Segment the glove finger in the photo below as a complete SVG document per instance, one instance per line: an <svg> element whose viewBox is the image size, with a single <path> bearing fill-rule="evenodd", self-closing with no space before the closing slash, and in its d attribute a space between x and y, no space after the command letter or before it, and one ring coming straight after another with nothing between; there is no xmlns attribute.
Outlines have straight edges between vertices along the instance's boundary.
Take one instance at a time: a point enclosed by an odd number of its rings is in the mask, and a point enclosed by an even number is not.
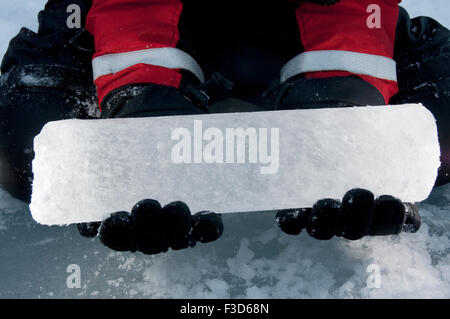
<svg viewBox="0 0 450 319"><path fill-rule="evenodd" d="M119 251L136 251L134 236L134 226L131 220L129 213L124 211L113 213L113 214L102 222L99 229L99 237L101 242L106 246L114 250Z"/></svg>
<svg viewBox="0 0 450 319"><path fill-rule="evenodd" d="M375 200L374 208L373 227L372 225L371 235L377 236L384 235L388 235L399 234L402 230L406 217L406 208L402 201L392 196L388 195L382 195Z"/></svg>
<svg viewBox="0 0 450 319"><path fill-rule="evenodd" d="M364 189L352 189L345 194L343 198L341 207L343 228L340 233L340 236L350 240L357 240L369 234L372 223L374 211L374 203L375 199L373 193Z"/></svg>
<svg viewBox="0 0 450 319"><path fill-rule="evenodd" d="M276 215L276 220L277 224L283 232L289 235L298 235L305 226L306 228L305 219L306 221L305 215L310 213L310 209L288 209L284 210L279 210Z"/></svg>
<svg viewBox="0 0 450 319"><path fill-rule="evenodd" d="M183 249L189 247L191 243L190 232L192 224L192 216L188 206L185 203L178 201L167 204L163 209L162 208L164 217L167 223L167 229L168 243L171 248L175 250Z"/></svg>
<svg viewBox="0 0 450 319"><path fill-rule="evenodd" d="M317 239L324 240L328 240L332 238L338 231L340 227L339 223L340 213L340 205L339 201L332 199L322 199L315 203L312 208L310 215L308 219L307 231L309 235Z"/></svg>
<svg viewBox="0 0 450 319"><path fill-rule="evenodd" d="M87 223L81 223L77 224L77 228L81 236L88 238L92 238L96 236L97 236L99 227L100 227L101 223L102 222L89 222Z"/></svg>
<svg viewBox="0 0 450 319"><path fill-rule="evenodd" d="M193 218L192 234L194 238L202 243L206 243L214 241L221 237L222 233L223 235L224 228L221 215L210 211L203 211L195 214Z"/></svg>

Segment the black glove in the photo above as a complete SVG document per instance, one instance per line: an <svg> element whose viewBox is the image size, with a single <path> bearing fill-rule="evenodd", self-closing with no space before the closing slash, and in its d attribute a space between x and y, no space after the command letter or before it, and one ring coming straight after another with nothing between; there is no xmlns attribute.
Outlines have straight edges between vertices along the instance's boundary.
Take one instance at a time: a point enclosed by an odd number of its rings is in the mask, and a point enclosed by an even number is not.
<svg viewBox="0 0 450 319"><path fill-rule="evenodd" d="M207 211L197 213L192 215L187 205L182 202L173 202L163 207L155 200L147 199L139 202L132 208L131 214L123 211L114 213L102 222L86 223L78 224L78 230L82 236L90 238L98 234L101 242L106 246L117 251L139 251L145 254L155 254L167 251L170 246L174 251L195 246L196 242L206 243L214 241L221 237L224 228L220 214Z"/></svg>
<svg viewBox="0 0 450 319"><path fill-rule="evenodd" d="M317 239L324 240L328 240L335 236L343 237L352 240L357 240L367 235L376 236L398 234L402 231L414 233L420 228L421 222L420 216L416 205L409 203L403 203L398 199L394 197L386 195L381 196L375 199L374 195L370 191L362 189L353 189L346 193L341 202L333 199L323 199L316 202L312 208L295 209L278 211L276 217L278 225L283 232L292 235L296 235L300 233L302 228L306 228L309 235Z"/></svg>

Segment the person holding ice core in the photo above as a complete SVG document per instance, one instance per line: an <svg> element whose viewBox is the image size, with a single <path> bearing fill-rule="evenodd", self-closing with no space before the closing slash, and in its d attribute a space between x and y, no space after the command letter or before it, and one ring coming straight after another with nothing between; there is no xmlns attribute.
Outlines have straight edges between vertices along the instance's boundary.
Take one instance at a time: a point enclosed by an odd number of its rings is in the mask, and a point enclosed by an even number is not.
<svg viewBox="0 0 450 319"><path fill-rule="evenodd" d="M39 16L39 33L24 29L12 40L2 63L0 110L1 140L0 149L1 185L19 199L29 200L31 191L32 139L48 121L70 118L92 118L92 105L97 102L101 118L147 117L225 112L340 107L422 102L437 117L443 162L436 185L448 183L450 127L448 65L450 32L432 19L423 17L411 20L397 0L331 0L247 2L238 1L140 0L50 0ZM99 235L102 243L115 250L139 251L150 254L193 246L196 241L209 242L221 237L223 226L220 215L210 212L202 212L192 215L187 205L181 202L170 203L163 207L156 200L148 199L137 203L129 212L116 212L102 222L78 225L80 232L87 237ZM374 197L369 190L354 189L348 192L341 202L329 199L319 200L313 208L278 212L277 219L282 230L290 234L298 234L303 227L316 239L329 239L335 235L357 240L366 235L382 235L398 233L406 222L418 228L418 213L414 205L405 205L391 196ZM80 6L81 28L67 24L67 8L74 5ZM240 103L224 103L230 98L239 99Z"/></svg>

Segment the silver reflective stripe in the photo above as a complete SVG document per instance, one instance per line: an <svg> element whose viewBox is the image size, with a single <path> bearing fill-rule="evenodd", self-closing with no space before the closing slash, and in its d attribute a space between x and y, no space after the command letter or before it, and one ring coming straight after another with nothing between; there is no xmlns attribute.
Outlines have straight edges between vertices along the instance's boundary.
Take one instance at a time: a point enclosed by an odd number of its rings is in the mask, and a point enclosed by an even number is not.
<svg viewBox="0 0 450 319"><path fill-rule="evenodd" d="M347 71L356 74L368 75L377 78L397 81L396 65L395 60L382 56L347 51L331 50L325 50L323 51L312 51L303 53L295 57L291 60L282 68L279 81L283 82L295 75L308 72L327 71Z"/></svg>
<svg viewBox="0 0 450 319"><path fill-rule="evenodd" d="M190 55L179 49L170 47L166 47L162 48L156 48L122 53L108 54L97 57L92 60L94 82L99 77L104 75L117 73L127 68L140 63L174 69L183 69L192 72L202 83L205 80L203 72L201 68L195 60Z"/></svg>

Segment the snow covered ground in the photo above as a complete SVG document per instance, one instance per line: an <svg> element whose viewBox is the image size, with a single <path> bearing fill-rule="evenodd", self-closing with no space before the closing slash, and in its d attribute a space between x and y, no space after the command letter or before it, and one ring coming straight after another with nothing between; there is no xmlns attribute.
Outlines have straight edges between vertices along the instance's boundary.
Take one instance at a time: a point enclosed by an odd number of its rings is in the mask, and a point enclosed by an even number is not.
<svg viewBox="0 0 450 319"><path fill-rule="evenodd" d="M450 228L450 185L436 189L428 200L420 204L424 224L418 234L403 234L397 237L369 238L355 242L339 239L323 242L314 240L304 233L296 237L285 236L275 227L273 213L224 215L225 233L219 241L206 245L200 244L192 249L155 256L112 252L100 244L97 239L88 240L80 237L74 225L67 227L50 227L38 225L32 220L26 205L0 190L0 298L22 297L45 298L93 297L97 298L128 297L212 298L221 297L268 298L398 298L450 298L450 238L448 232ZM36 13L44 4L45 0L11 0L0 10L0 56L5 52L9 39L24 25L36 29ZM413 15L431 15L450 28L450 3L446 0L406 0L402 3ZM80 267L81 288L67 287L68 266L74 264ZM373 269L380 271L380 288L371 287L371 277Z"/></svg>

